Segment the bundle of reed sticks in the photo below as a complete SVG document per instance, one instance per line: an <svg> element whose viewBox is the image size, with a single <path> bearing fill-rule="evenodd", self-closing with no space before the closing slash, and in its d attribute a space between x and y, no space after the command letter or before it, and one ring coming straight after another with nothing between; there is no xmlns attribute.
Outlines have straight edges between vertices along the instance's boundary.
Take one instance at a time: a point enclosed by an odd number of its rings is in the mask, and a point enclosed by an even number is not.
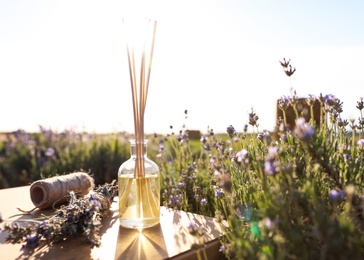
<svg viewBox="0 0 364 260"><path fill-rule="evenodd" d="M133 31L126 31L128 39L127 46L128 63L129 67L131 86L134 117L134 123L136 147L136 158L135 177L141 177L144 173L144 161L143 156L145 152L144 149L144 116L147 98L152 62L156 29L157 22L156 21L146 17L145 20L136 27L128 27L128 25L124 18L123 21L124 27ZM136 53L135 46L139 44L142 43L140 70L139 73L139 82L137 76L136 57L140 53ZM139 84L139 92L138 89L138 82Z"/></svg>

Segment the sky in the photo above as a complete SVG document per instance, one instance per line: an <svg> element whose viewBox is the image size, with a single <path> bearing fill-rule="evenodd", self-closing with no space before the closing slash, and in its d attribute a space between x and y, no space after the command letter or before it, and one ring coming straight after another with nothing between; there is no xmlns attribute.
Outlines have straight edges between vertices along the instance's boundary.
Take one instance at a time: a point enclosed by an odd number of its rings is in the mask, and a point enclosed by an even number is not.
<svg viewBox="0 0 364 260"><path fill-rule="evenodd" d="M134 126L130 82L124 35L122 29L122 18L129 14L147 15L157 20L154 54L144 122L146 133L169 133L171 125L176 132L184 125L191 130L224 132L229 125L233 125L237 131L242 131L252 107L259 117L259 130L273 130L276 119L276 101L283 95L288 96L292 87L299 96L333 94L343 102L343 119L359 118L360 114L355 106L364 93L364 15L364 1L312 0L301 1L265 0L170 0L150 1L39 0L35 1L19 0L0 0L0 133L20 129L35 132L41 126L57 131L69 130L105 133L119 131L134 132ZM290 78L286 76L278 62L284 58L290 59L297 72ZM188 110L188 119L183 113Z"/></svg>

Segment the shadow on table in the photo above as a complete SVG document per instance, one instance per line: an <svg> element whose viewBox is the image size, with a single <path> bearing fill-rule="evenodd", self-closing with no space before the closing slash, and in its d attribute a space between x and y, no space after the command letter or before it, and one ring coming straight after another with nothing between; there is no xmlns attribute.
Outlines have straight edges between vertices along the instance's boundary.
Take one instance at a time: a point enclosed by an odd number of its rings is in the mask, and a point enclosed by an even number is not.
<svg viewBox="0 0 364 260"><path fill-rule="evenodd" d="M219 228L219 224L216 223L212 217L208 217L201 215L194 214L182 212L180 211L175 211L173 215L173 224L181 229L185 229L183 233L189 233L188 229L189 225L193 223L193 225L200 229L204 234L205 240L212 240L223 235L221 228ZM183 236L183 240L185 243L185 236ZM175 239L180 240L180 236Z"/></svg>
<svg viewBox="0 0 364 260"><path fill-rule="evenodd" d="M209 248L217 255L219 251L219 243L218 238L222 236L222 232L212 218L194 214L162 208L161 211L161 221L159 225L141 231L119 227L118 237L115 249L115 255L114 259L164 259L176 257L182 254L188 253L188 257L179 259L197 259L196 251L191 250L192 245L196 242L194 237L189 232L188 228L191 221L205 233L204 238ZM213 245L208 243L214 241Z"/></svg>

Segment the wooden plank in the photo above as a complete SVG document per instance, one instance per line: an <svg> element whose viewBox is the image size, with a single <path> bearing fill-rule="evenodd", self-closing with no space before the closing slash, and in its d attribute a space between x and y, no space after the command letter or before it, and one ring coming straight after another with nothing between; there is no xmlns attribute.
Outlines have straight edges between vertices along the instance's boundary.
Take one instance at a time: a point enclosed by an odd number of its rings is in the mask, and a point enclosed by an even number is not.
<svg viewBox="0 0 364 260"><path fill-rule="evenodd" d="M114 202L108 215L103 219L101 231L102 239L102 245L98 248L91 248L82 237L74 238L50 246L43 246L32 251L28 250L21 250L21 244L9 244L5 242L7 232L0 232L0 259L109 259L183 259L197 259L197 252L190 249L195 241L193 236L189 234L188 227L192 221L206 232L204 237L206 244L204 248L205 252L200 252L202 257L204 253L209 259L222 259L222 255L218 251L220 246L219 239L223 233L218 223L212 218L207 217L195 214L171 210L164 207L161 208L161 220L160 224L152 228L144 229L141 233L136 230L123 228L119 225L117 197L115 202ZM30 185L21 187L0 190L0 196L1 200L0 209L3 219L7 219L11 221L33 219L38 217L42 214L50 214L52 210L36 210L28 215L21 215L16 207L26 210L31 210L34 206L30 200L29 189Z"/></svg>

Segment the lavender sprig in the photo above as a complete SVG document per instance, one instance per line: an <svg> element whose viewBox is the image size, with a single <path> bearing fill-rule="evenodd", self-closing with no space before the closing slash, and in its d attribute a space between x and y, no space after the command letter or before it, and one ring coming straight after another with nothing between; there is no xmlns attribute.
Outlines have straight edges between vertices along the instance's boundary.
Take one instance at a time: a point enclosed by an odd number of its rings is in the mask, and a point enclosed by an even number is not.
<svg viewBox="0 0 364 260"><path fill-rule="evenodd" d="M19 220L4 225L4 229L0 231L9 233L6 239L7 243L23 243L22 248L34 248L43 243L49 244L56 243L74 237L82 235L92 247L101 245L101 238L99 234L102 225L101 220L107 213L115 196L117 195L118 187L115 179L113 182L98 186L91 193L86 196L78 198L74 192L70 192L70 199L68 205L63 205L50 216L43 216L43 220L39 221L33 220L26 220L26 225L21 224Z"/></svg>

